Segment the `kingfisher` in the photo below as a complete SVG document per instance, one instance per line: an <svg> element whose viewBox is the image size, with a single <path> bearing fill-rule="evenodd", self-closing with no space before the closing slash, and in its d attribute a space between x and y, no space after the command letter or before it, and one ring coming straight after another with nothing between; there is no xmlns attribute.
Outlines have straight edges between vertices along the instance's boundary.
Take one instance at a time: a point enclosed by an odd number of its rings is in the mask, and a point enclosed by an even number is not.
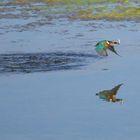
<svg viewBox="0 0 140 140"><path fill-rule="evenodd" d="M98 96L99 96L99 98L105 101L110 102L119 102L123 103L123 99L116 98L117 93L119 89L123 84L120 84L116 86L110 90L105 90L101 91L98 93L95 94Z"/></svg>
<svg viewBox="0 0 140 140"><path fill-rule="evenodd" d="M121 56L116 52L116 50L114 48L115 45L119 45L120 44L120 40L116 41L104 40L103 41L99 41L95 46L96 47L96 51L99 55L104 56L108 56L107 49L108 49L113 52L117 55Z"/></svg>

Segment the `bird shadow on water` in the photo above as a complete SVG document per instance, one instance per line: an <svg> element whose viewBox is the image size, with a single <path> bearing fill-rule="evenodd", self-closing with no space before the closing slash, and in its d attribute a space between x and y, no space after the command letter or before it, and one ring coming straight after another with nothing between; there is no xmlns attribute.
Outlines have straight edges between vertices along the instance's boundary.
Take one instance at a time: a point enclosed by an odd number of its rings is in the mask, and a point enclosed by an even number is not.
<svg viewBox="0 0 140 140"><path fill-rule="evenodd" d="M85 66L89 64L89 60L92 60L99 59L99 56L94 54L84 53L66 52L51 52L49 53L32 53L6 54L1 54L0 57L0 73L25 73L42 72L49 71L68 70L72 70L81 69Z"/></svg>
<svg viewBox="0 0 140 140"><path fill-rule="evenodd" d="M118 85L109 90L105 90L101 91L98 93L95 94L98 96L100 96L98 97L104 101L111 102L115 103L116 102L118 102L123 103L123 99L117 98L116 95L117 97L117 93L120 88L123 84L118 84Z"/></svg>

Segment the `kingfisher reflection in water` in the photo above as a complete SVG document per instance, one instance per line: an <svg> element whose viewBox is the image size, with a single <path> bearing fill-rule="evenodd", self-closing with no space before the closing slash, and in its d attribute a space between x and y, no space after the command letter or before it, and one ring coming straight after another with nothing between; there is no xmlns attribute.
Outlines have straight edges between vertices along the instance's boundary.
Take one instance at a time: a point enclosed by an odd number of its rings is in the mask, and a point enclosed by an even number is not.
<svg viewBox="0 0 140 140"><path fill-rule="evenodd" d="M119 102L123 103L123 99L120 99L116 97L117 93L119 89L123 84L120 84L116 86L110 90L105 90L101 91L95 95L99 96L99 98L105 101L110 102Z"/></svg>

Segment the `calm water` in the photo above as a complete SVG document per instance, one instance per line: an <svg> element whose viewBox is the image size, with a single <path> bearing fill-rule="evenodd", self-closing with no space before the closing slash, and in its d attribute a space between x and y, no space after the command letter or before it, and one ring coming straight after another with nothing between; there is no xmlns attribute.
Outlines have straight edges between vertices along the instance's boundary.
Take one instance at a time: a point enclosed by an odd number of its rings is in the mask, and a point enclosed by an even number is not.
<svg viewBox="0 0 140 140"><path fill-rule="evenodd" d="M139 74L140 68L139 64L140 60L140 30L140 26L139 22L134 21L78 21L80 20L71 21L64 18L51 20L45 19L44 21L40 19L36 21L36 18L32 17L25 20L20 18L1 18L0 27L0 40L1 44L0 51L0 133L0 139L7 140L62 140L119 140L117 139L139 140L140 124L140 112L138 108L140 104L139 86L140 80ZM116 39L121 39L121 44L116 49L117 51L122 57L117 56L110 52L108 57L102 58L97 55L94 49L96 42L103 39L107 39L111 40ZM119 102L113 103L100 100L96 95L98 92L111 89L115 86L122 83L123 83L117 94L118 98L123 99L124 103L120 104Z"/></svg>

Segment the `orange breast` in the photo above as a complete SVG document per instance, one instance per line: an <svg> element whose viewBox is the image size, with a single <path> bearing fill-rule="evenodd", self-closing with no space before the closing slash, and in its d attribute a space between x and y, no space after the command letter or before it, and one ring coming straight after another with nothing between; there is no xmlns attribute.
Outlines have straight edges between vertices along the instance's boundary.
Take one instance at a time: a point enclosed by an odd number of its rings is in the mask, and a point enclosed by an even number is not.
<svg viewBox="0 0 140 140"><path fill-rule="evenodd" d="M112 46L108 43L106 42L105 41L104 46L108 48L108 47Z"/></svg>

